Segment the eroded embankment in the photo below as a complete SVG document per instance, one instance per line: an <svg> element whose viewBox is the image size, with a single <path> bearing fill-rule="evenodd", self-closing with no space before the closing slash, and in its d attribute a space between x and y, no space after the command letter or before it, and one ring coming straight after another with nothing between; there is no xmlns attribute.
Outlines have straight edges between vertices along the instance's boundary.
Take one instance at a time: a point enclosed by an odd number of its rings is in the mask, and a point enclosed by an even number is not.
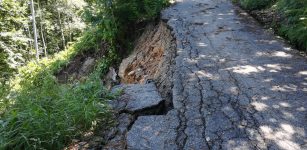
<svg viewBox="0 0 307 150"><path fill-rule="evenodd" d="M112 117L114 121L113 127L111 127L106 130L107 127L100 128L95 131L87 133L83 136L81 141L77 140L71 145L69 149L127 149L127 134L131 129L137 119L142 116L164 116L168 111L172 109L172 80L174 60L176 53L176 46L175 41L168 26L163 21L156 24L152 23L147 25L143 33L135 43L135 47L131 55L122 61L118 73L121 79L121 85L115 86L112 90L113 94L120 92L120 96L115 100L110 101L110 105L114 111ZM59 80L63 82L69 82L69 79L78 79L85 74L82 68L89 70L94 66L96 57L90 55L80 55L66 67L57 75ZM110 79L109 72L105 77L106 79ZM112 78L116 74L114 70L111 74ZM91 60L92 63L86 63Z"/></svg>
<svg viewBox="0 0 307 150"><path fill-rule="evenodd" d="M171 34L170 30L164 22L159 22L157 25L153 24L149 24L146 28L142 36L137 40L135 49L131 55L127 58L122 61L119 71L119 75L123 84L143 84L154 81L157 86L163 98L166 99L167 105L170 106L171 104L172 74L173 70L174 58L176 54L176 45L174 39Z"/></svg>
<svg viewBox="0 0 307 150"><path fill-rule="evenodd" d="M157 116L166 114L172 107L172 79L174 60L176 53L176 46L170 31L165 23L161 22L156 25L152 24L147 26L143 34L136 43L136 46L132 54L121 63L119 71L119 75L123 84L113 88L113 92L120 90L122 90L121 96L110 103L115 112L116 124L104 137L107 141L103 148L104 149L127 149L127 144L128 140L127 134L135 124L135 121L142 116Z"/></svg>

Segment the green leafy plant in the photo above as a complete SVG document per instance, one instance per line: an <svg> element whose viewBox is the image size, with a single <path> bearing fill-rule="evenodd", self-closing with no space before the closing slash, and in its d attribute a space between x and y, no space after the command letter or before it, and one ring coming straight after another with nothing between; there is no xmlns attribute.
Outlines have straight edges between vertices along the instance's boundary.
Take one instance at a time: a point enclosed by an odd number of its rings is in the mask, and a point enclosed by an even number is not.
<svg viewBox="0 0 307 150"><path fill-rule="evenodd" d="M259 9L266 7L272 4L274 4L272 3L276 0L239 0L241 5L246 9L252 10Z"/></svg>
<svg viewBox="0 0 307 150"><path fill-rule="evenodd" d="M300 48L304 48L307 52L307 5L306 0L282 0L277 3L280 12L283 12L284 18L280 29L280 33L290 40L290 42L296 45Z"/></svg>
<svg viewBox="0 0 307 150"><path fill-rule="evenodd" d="M300 49L305 50L307 51L307 4L306 0L234 0L234 2L239 2L240 5L244 8L250 10L259 10L263 9L277 6L277 12L281 15L281 19L280 22L274 23L275 27L279 34L289 40L292 44L296 46Z"/></svg>

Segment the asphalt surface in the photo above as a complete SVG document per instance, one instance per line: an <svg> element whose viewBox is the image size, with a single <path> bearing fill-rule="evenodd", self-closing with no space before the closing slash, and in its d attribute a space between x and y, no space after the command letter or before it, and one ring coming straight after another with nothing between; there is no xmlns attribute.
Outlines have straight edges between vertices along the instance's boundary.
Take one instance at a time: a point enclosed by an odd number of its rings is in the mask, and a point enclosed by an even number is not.
<svg viewBox="0 0 307 150"><path fill-rule="evenodd" d="M178 0L176 4L162 12L162 19L166 21L171 29L177 45L177 54L175 61L173 79L173 104L174 108L165 115L153 116L143 116L138 118L128 133L127 138L128 149L241 149L283 149L292 150L307 149L307 59L299 54L297 50L292 50L285 42L266 30L247 14L232 4L230 0Z"/></svg>

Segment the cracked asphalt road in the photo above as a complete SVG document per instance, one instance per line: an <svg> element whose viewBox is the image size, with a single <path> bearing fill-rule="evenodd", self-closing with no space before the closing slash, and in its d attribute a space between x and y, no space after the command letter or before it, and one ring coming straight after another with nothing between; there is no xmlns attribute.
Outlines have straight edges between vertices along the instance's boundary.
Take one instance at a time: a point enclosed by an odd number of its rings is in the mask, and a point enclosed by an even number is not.
<svg viewBox="0 0 307 150"><path fill-rule="evenodd" d="M128 149L259 149L286 149L290 150L307 149L307 59L299 54L296 50L291 50L287 44L262 28L255 20L232 4L230 0L178 0L177 4L162 12L162 19L166 20L171 29L177 43L177 52L175 70L173 77L173 101L174 109L164 116L156 116L141 117L136 121L135 125L128 134ZM131 138L135 145L129 145Z"/></svg>

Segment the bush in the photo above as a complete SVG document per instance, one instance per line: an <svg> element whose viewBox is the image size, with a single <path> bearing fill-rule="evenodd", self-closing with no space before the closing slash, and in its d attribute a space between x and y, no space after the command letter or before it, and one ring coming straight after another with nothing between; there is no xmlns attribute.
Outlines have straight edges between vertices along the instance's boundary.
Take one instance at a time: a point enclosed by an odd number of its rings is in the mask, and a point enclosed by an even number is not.
<svg viewBox="0 0 307 150"><path fill-rule="evenodd" d="M246 9L251 10L260 9L268 6L272 4L275 0L240 0L240 4Z"/></svg>
<svg viewBox="0 0 307 150"><path fill-rule="evenodd" d="M98 1L88 0L89 5L83 13L83 15L87 23L91 24L93 26L97 27L97 31L101 33L100 38L105 40L109 42L110 46L117 50L119 43L124 47L127 47L129 40L133 39L133 35L135 34L135 27L138 23L147 21L155 19L159 14L162 9L163 8L168 5L168 0L111 0L113 1L107 0L102 0Z"/></svg>
<svg viewBox="0 0 307 150"><path fill-rule="evenodd" d="M242 7L249 10L258 10L270 7L271 6L277 6L279 14L283 16L281 22L277 22L277 30L279 34L283 36L291 42L291 43L299 48L307 51L307 4L306 0L236 0L234 1L239 2ZM277 5L272 5L275 4Z"/></svg>
<svg viewBox="0 0 307 150"><path fill-rule="evenodd" d="M277 3L280 12L282 12L284 16L284 19L281 25L280 32L283 35L290 40L290 42L294 44L300 48L305 49L307 52L307 5L306 0L282 0Z"/></svg>

